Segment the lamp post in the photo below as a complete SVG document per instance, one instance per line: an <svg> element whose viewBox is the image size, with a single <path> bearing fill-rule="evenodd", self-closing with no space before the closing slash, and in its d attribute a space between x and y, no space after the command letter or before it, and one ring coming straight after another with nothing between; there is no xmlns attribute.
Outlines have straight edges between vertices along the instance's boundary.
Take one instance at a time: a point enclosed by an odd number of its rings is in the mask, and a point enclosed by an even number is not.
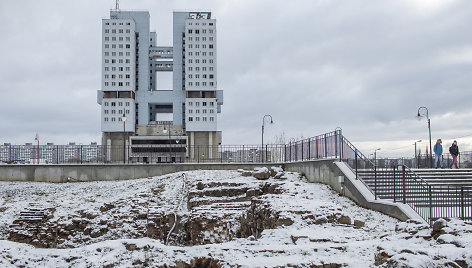
<svg viewBox="0 0 472 268"><path fill-rule="evenodd" d="M273 124L272 116L270 115L264 115L263 119L262 122L263 120L262 129L262 164L264 161L264 131L265 121L266 117L270 117L270 124Z"/></svg>
<svg viewBox="0 0 472 268"><path fill-rule="evenodd" d="M376 157L376 152L382 149L380 148L378 148L374 150L374 165L377 166Z"/></svg>
<svg viewBox="0 0 472 268"><path fill-rule="evenodd" d="M433 165L432 153L431 136L431 129L430 125L429 112L427 108L423 106L418 108L417 116L419 120L423 115L421 115L420 112L421 109L426 110L426 116L428 124L429 136L429 141L430 153L429 151L430 157L430 165L431 169Z"/></svg>
<svg viewBox="0 0 472 268"><path fill-rule="evenodd" d="M37 153L36 151L37 164L39 164L39 135L37 132L35 136L35 141L37 141Z"/></svg>
<svg viewBox="0 0 472 268"><path fill-rule="evenodd" d="M417 143L422 142L422 140L417 140L419 141L415 141L414 145L415 151L415 158L416 168L420 167L418 165L417 149Z"/></svg>
<svg viewBox="0 0 472 268"><path fill-rule="evenodd" d="M127 163L126 162L126 134L125 125L126 119L127 119L125 114L125 110L123 110L123 114L121 120L122 118L123 124L123 164Z"/></svg>

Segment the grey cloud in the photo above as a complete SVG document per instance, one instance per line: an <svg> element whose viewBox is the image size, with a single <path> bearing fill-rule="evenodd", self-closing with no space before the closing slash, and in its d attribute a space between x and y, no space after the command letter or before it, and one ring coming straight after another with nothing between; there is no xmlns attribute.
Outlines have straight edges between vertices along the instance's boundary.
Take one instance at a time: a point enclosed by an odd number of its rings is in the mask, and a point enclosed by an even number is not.
<svg viewBox="0 0 472 268"><path fill-rule="evenodd" d="M225 91L223 110L219 123L225 144L259 144L262 117L269 112L276 123L266 128L266 141L272 141L273 137L283 132L289 137L317 135L340 126L351 141L358 142L393 140L403 141L424 138L426 122L413 119L419 106L427 106L430 110L434 136L458 137L472 132L470 124L472 60L464 56L472 43L469 27L472 11L472 3L468 1L452 1L437 8L423 7L416 1L251 1L121 1L121 8L150 10L152 28L157 30L161 45L171 45L172 10L210 9L218 22L218 86ZM67 137L81 133L85 138L100 136L99 108L95 100L95 91L100 87L100 73L101 20L114 5L114 1L26 1L1 1L0 6L0 23L8 25L1 31L6 40L0 44L0 91L3 99L9 99L0 108L1 142L10 140L20 132L28 133L45 126L41 131L56 132L55 137ZM451 60L447 55L456 55Z"/></svg>

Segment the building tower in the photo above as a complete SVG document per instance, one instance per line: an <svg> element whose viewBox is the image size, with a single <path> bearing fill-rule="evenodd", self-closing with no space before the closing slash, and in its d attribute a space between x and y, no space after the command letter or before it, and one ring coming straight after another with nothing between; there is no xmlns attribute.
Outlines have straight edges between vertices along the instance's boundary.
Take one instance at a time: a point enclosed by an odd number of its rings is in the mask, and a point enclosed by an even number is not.
<svg viewBox="0 0 472 268"><path fill-rule="evenodd" d="M221 142L221 131L217 130L217 117L223 103L223 91L217 90L216 67L216 20L211 18L211 12L174 12L173 27L173 46L157 46L157 34L150 31L150 16L148 11L133 11L111 10L109 18L102 20L102 86L98 93L97 100L101 107L101 116L102 144L110 146L106 154L109 161L127 160L134 162L180 162L187 158L196 158L195 146L199 146L198 155L207 158L217 157L217 147ZM173 72L173 89L160 89L156 86L159 72ZM131 148L122 154L113 152L112 147L127 145ZM123 115L127 116L125 122L122 121Z"/></svg>

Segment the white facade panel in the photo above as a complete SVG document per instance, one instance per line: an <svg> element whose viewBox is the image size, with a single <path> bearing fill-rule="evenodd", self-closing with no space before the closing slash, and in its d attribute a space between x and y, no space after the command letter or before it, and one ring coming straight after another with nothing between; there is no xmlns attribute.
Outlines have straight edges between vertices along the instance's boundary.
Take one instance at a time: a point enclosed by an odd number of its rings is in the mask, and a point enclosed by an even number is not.
<svg viewBox="0 0 472 268"><path fill-rule="evenodd" d="M102 91L134 91L136 87L136 62L135 50L136 52L135 24L132 19L104 19L102 23Z"/></svg>
<svg viewBox="0 0 472 268"><path fill-rule="evenodd" d="M101 119L102 132L123 132L123 126L126 132L135 132L135 101L131 98L107 98L102 100L102 112L101 110L102 121ZM124 112L126 119L124 126L123 124L122 117Z"/></svg>
<svg viewBox="0 0 472 268"><path fill-rule="evenodd" d="M217 131L217 105L216 98L186 98L186 131Z"/></svg>

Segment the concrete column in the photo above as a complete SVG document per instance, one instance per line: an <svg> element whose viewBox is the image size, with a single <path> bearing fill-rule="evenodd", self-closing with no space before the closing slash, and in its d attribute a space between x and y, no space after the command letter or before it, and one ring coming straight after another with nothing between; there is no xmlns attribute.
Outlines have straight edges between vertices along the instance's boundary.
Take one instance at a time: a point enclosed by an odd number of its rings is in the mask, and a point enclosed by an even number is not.
<svg viewBox="0 0 472 268"><path fill-rule="evenodd" d="M190 147L191 153L190 158L193 159L195 158L195 141L194 132L190 132L190 144L189 149Z"/></svg>
<svg viewBox="0 0 472 268"><path fill-rule="evenodd" d="M208 156L211 160L213 157L213 146L212 148L213 144L213 132L209 131L211 132L207 132L209 133L209 156Z"/></svg>
<svg viewBox="0 0 472 268"><path fill-rule="evenodd" d="M128 144L129 146L129 141L127 138L125 141L126 152L125 150L125 158L127 161L128 163L129 157L129 151Z"/></svg>
<svg viewBox="0 0 472 268"><path fill-rule="evenodd" d="M106 146L107 144L107 161L110 162L111 160L111 139L107 139Z"/></svg>

